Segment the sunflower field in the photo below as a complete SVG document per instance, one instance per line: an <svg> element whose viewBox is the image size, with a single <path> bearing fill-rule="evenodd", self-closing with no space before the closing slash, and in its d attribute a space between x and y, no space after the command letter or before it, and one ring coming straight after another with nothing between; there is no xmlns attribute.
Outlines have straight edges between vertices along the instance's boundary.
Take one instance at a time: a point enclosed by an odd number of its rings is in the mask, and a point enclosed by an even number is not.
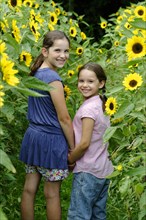
<svg viewBox="0 0 146 220"><path fill-rule="evenodd" d="M47 2L40 0L0 0L1 6L0 10L1 14L0 22L1 28L0 51L1 66L0 67L0 177L1 181L0 200L0 220L15 220L20 219L20 207L21 195L24 182L24 165L18 160L20 147L23 136L28 124L26 119L27 103L28 96L40 96L29 88L36 88L49 91L49 86L29 76L30 66L34 58L39 54L41 49L43 36L47 31L56 29L64 31L69 37L71 42L70 54L70 58L64 68L59 71L65 85L64 90L68 109L72 118L82 101L77 89L77 73L79 68L85 63L90 61L99 63L104 69L108 79L106 85L106 94L107 98L105 113L110 115L111 123L111 127L107 129L104 138L104 142L109 141L109 149L112 161L115 169L111 176L107 177L111 179L107 208L107 220L144 220L146 216L146 141L145 137L146 125L146 112L145 105L146 97L145 95L146 77L146 6L145 1L137 4L132 4L126 8L120 8L115 14L111 14L106 21L102 16L100 26L104 29L105 33L100 42L96 42L89 36L81 30L80 26L84 23L90 30L90 26L84 20L84 15L80 16L74 12L68 12L63 9L62 5L51 0ZM61 193L62 205L62 220L66 220L66 216L69 203L72 178L72 173L63 183ZM41 186L37 195L35 208L36 220L45 220L45 203Z"/></svg>

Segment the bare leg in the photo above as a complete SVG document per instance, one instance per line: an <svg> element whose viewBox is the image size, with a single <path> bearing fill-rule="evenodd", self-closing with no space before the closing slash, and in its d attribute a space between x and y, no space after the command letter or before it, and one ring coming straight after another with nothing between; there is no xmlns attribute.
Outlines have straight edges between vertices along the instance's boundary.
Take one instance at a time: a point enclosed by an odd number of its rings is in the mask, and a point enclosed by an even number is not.
<svg viewBox="0 0 146 220"><path fill-rule="evenodd" d="M47 220L61 220L61 210L60 197L60 193L61 181L56 181L58 182L45 182L44 191L45 196L46 200L47 212Z"/></svg>
<svg viewBox="0 0 146 220"><path fill-rule="evenodd" d="M26 174L26 177L23 191L22 195L21 204L21 219L24 220L34 220L34 202L36 193L38 189L39 184L41 179L41 175L38 173L29 173L31 174Z"/></svg>

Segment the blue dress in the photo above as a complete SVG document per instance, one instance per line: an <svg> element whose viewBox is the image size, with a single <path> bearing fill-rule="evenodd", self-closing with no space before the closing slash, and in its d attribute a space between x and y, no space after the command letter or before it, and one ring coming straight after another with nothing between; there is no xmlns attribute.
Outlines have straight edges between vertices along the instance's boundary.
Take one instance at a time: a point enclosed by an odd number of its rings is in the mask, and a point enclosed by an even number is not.
<svg viewBox="0 0 146 220"><path fill-rule="evenodd" d="M49 92L40 90L35 90L44 95L44 97L28 97L28 107L27 118L29 122L29 126L25 133L22 143L20 153L20 157L19 155L20 160L29 165L33 165L50 169L63 169L63 170L68 168L67 164L68 146L67 142L62 129L58 120L56 111L50 96ZM48 68L38 69L35 75L35 77L47 83L50 83L54 81L62 81L59 75L54 71Z"/></svg>

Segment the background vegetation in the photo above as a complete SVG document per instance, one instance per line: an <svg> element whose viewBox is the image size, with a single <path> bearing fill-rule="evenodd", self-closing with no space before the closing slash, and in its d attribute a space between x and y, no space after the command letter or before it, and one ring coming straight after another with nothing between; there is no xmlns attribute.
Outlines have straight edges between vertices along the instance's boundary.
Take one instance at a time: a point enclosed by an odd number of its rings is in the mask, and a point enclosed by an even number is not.
<svg viewBox="0 0 146 220"><path fill-rule="evenodd" d="M90 29L89 24L84 20L84 16L78 15L77 13L65 11L61 4L51 1L47 2L41 1L20 0L14 1L1 1L1 25L2 35L0 43L1 68L0 71L0 105L1 109L0 120L0 164L1 192L0 199L1 203L0 210L0 216L2 220L9 219L20 219L20 206L21 196L24 180L24 166L18 159L21 142L28 123L26 119L27 103L27 95L39 96L28 88L37 88L49 90L48 86L28 76L31 63L33 58L40 52L43 36L48 30L58 29L63 31L70 37L71 43L70 58L64 69L59 72L62 77L65 85L65 92L67 105L72 119L82 100L76 88L78 68L86 62L91 61L101 64L105 70L108 78L107 85L107 92L108 102L105 113L111 115L111 128L107 130L104 139L110 143L109 148L111 156L115 169L114 173L110 176L111 180L107 210L108 220L143 220L146 216L146 202L145 163L146 159L145 150L145 96L144 89L145 85L146 53L146 44L145 40L146 28L146 9L144 1L136 4L131 4L125 8L120 8L117 12L110 15L108 19L100 17L100 26L104 31L104 35L98 42L88 33L83 32L82 28L82 24ZM61 194L62 200L63 220L65 220L69 203L72 175L68 179L63 182ZM45 219L45 203L43 193L43 182L37 195L35 210L36 216L36 220Z"/></svg>

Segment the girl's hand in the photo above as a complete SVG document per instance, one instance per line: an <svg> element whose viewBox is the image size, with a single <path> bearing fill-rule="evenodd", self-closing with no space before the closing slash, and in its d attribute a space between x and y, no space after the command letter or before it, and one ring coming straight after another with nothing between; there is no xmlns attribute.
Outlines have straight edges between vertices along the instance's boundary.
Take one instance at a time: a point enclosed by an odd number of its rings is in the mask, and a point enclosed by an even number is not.
<svg viewBox="0 0 146 220"><path fill-rule="evenodd" d="M75 162L73 163L71 159L71 153L69 153L68 156L68 168L70 172L72 172L75 166Z"/></svg>
<svg viewBox="0 0 146 220"><path fill-rule="evenodd" d="M74 163L72 164L68 164L68 168L70 172L72 172L76 164Z"/></svg>

